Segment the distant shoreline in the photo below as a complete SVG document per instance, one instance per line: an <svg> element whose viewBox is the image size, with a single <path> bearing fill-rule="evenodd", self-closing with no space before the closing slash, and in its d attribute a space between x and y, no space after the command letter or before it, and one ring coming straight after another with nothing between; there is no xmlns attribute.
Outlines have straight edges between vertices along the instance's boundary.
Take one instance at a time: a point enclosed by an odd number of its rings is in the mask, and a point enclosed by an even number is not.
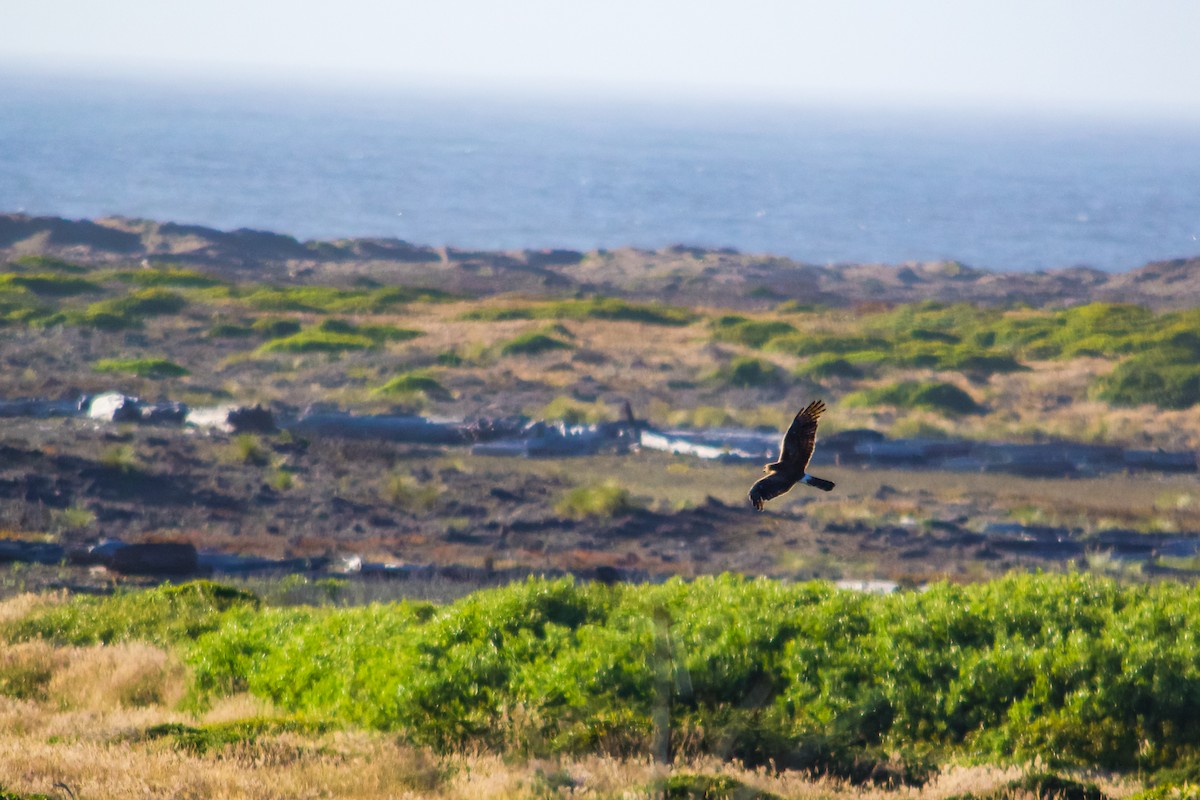
<svg viewBox="0 0 1200 800"><path fill-rule="evenodd" d="M472 296L512 293L568 295L581 293L633 297L672 304L767 308L785 301L843 306L874 302L898 303L928 300L990 304L1071 305L1095 301L1136 303L1163 309L1200 305L1200 256L1155 262L1118 274L1083 267L1027 272L987 270L952 261L869 264L814 265L776 256L677 245L656 250L625 248L585 252L567 249L481 251L420 245L393 238L363 238L305 242L285 234L246 229L222 231L202 226L115 217L87 221L0 213L0 259L11 262L24 256L45 256L90 266L173 262L231 277L289 283L372 281L442 289Z"/></svg>

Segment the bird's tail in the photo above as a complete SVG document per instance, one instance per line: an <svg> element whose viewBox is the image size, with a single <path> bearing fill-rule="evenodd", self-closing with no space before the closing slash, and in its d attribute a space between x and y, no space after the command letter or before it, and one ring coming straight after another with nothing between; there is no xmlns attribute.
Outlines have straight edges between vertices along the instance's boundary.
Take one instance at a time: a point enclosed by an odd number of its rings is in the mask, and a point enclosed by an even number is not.
<svg viewBox="0 0 1200 800"><path fill-rule="evenodd" d="M826 492L830 491L835 487L835 483L827 480L809 475L805 475L802 480L806 484Z"/></svg>

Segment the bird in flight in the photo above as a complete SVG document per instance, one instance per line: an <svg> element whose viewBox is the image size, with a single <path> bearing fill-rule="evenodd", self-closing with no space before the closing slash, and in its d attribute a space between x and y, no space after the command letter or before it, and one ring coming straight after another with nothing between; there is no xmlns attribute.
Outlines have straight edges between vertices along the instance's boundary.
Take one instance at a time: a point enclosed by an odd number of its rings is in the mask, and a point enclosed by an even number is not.
<svg viewBox="0 0 1200 800"><path fill-rule="evenodd" d="M764 470L767 474L753 485L749 493L749 500L757 510L762 511L765 502L789 491L795 483L800 482L824 491L832 491L835 483L807 474L806 469L815 447L816 433L818 420L825 409L824 403L819 400L812 402L796 415L781 441L779 459L775 462L765 465Z"/></svg>

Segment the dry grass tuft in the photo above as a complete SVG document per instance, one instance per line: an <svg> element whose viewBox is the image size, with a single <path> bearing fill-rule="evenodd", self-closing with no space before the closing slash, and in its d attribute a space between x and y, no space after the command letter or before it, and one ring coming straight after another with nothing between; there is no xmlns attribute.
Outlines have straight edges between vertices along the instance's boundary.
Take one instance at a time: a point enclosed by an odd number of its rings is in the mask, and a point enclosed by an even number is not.
<svg viewBox="0 0 1200 800"><path fill-rule="evenodd" d="M0 601L0 628L7 623L23 619L39 608L63 602L68 598L66 592L49 592L37 593L25 592Z"/></svg>
<svg viewBox="0 0 1200 800"><path fill-rule="evenodd" d="M143 643L132 642L120 644L71 649L63 667L56 671L48 686L49 697L60 702L64 707L95 710L144 707L154 705L173 707L183 698L187 690L187 674L184 666L175 655Z"/></svg>

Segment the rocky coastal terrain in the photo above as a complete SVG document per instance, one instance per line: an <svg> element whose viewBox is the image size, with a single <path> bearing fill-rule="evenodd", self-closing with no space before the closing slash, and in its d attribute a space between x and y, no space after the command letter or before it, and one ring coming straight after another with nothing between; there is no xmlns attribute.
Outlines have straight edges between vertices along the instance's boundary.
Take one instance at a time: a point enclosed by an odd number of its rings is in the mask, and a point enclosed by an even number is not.
<svg viewBox="0 0 1200 800"><path fill-rule="evenodd" d="M904 303L925 300L1000 304L1023 303L1036 307L1105 301L1143 304L1162 309L1200 305L1200 257L1150 263L1121 273L1108 273L1083 266L1035 272L987 271L956 262L893 264L809 264L772 256L678 246L652 251L628 248L582 252L563 250L474 251L418 245L395 239L377 238L301 241L283 234L243 229L227 232L199 226L116 217L88 220L0 214L0 259L36 253L92 265L166 261L218 271L231 278L303 283L330 283L365 275L386 283L394 282L477 295L518 292L560 295L599 293L688 305L715 305L736 308L767 308L782 301L840 306L872 302Z"/></svg>
<svg viewBox="0 0 1200 800"><path fill-rule="evenodd" d="M14 581L108 582L117 544L184 547L188 571L328 570L388 578L462 578L472 585L537 572L640 579L730 571L779 577L922 582L939 577L970 579L1031 567L1153 574L1200 565L1200 494L1193 486L1200 429L1194 363L1200 335L1200 260L1157 263L1116 275L1083 268L1035 273L986 272L960 264L812 265L772 257L680 247L659 250L471 252L376 239L305 242L280 234L123 219L77 220L0 215L0 418L0 540L0 558L42 562ZM816 396L830 404L816 461L839 488L827 497L795 490L756 515L744 495L792 412ZM191 412L221 405L256 407L290 423L240 430L183 421ZM596 431L621 430L632 413L661 449L623 438L613 450ZM396 426L455 432L443 439L394 437ZM100 398L117 398L107 415L94 413Z"/></svg>

